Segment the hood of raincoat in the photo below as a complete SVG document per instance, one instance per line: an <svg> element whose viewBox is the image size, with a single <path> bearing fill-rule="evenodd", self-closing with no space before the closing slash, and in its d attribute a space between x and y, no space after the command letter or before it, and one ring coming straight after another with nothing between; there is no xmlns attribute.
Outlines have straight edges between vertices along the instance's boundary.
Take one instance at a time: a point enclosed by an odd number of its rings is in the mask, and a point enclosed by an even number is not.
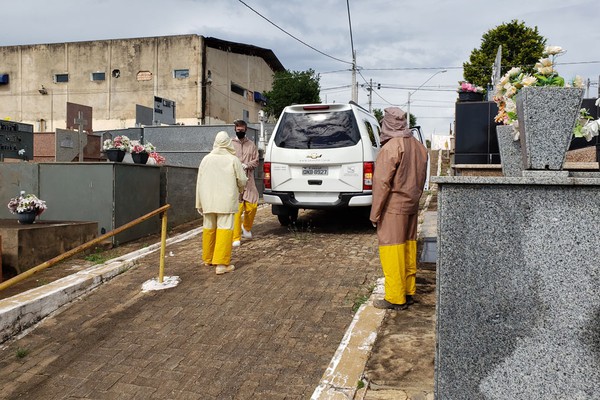
<svg viewBox="0 0 600 400"><path fill-rule="evenodd" d="M236 155L231 139L226 131L221 131L217 133L213 146L212 154L227 154L227 153L231 154Z"/></svg>
<svg viewBox="0 0 600 400"><path fill-rule="evenodd" d="M408 127L406 112L397 107L390 107L385 109L384 110L384 116L382 122L382 133L380 137L381 146L383 145L392 138L397 137L411 137L412 133Z"/></svg>

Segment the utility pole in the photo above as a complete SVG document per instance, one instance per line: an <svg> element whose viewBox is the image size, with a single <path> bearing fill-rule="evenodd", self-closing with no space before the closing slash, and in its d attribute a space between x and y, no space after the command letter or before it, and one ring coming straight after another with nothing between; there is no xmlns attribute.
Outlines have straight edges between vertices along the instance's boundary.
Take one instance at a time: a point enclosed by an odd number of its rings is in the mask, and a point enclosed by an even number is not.
<svg viewBox="0 0 600 400"><path fill-rule="evenodd" d="M372 98L373 84L372 79L371 77L370 81L368 89L367 89L369 94L367 95L369 96L368 111L371 112L372 110Z"/></svg>
<svg viewBox="0 0 600 400"><path fill-rule="evenodd" d="M356 53L357 52L353 51L352 72L352 100L357 103L358 101L358 91L356 75Z"/></svg>

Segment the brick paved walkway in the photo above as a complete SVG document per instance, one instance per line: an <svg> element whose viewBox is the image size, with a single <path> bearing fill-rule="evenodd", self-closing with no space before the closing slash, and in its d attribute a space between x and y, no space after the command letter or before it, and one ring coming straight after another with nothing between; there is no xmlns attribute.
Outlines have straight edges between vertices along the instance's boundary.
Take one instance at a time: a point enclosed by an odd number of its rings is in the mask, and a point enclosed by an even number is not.
<svg viewBox="0 0 600 400"><path fill-rule="evenodd" d="M371 227L351 223L352 217L336 215L310 214L310 220L302 213L300 228L294 231L280 226L267 206L258 211L253 241L246 241L234 254L235 272L217 277L212 269L200 266L200 237L167 247L166 275L177 275L183 281L175 288L145 293L140 292L142 283L158 274L158 253L147 256L136 266L46 320L24 337L4 344L0 354L0 399L57 399L78 398L103 399L307 399L312 394L353 317L352 307L357 298L364 294L381 274L376 249L376 237Z"/></svg>

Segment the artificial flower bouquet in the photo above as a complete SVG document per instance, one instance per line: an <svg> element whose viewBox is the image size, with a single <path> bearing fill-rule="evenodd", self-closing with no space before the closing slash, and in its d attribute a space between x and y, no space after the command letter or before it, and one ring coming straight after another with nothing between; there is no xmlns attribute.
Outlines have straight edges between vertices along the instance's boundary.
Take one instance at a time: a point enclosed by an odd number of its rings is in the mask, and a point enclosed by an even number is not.
<svg viewBox="0 0 600 400"><path fill-rule="evenodd" d="M560 76L554 67L556 58L566 52L559 46L547 46L544 50L543 56L535 65L535 74L524 73L519 67L513 67L503 76L497 86L493 99L498 106L498 112L494 119L497 123L514 126L515 140L519 139L517 108L516 105L516 96L523 87L530 86L580 87L583 87L583 82L581 77L577 76L570 82L566 83L563 77ZM590 123L589 127L583 130L581 126L576 126L574 130L574 135L591 139L590 134L594 136L598 134L598 129L594 130L594 126Z"/></svg>
<svg viewBox="0 0 600 400"><path fill-rule="evenodd" d="M137 140L132 140L131 143L131 153L149 153L149 154L155 151L157 149L149 142L144 143L146 144L141 144L141 142Z"/></svg>
<svg viewBox="0 0 600 400"><path fill-rule="evenodd" d="M158 152L152 151L151 153L150 151L149 157L148 164L158 164L156 165L164 164L166 160L166 158L165 157L160 155Z"/></svg>
<svg viewBox="0 0 600 400"><path fill-rule="evenodd" d="M14 214L18 214L30 212L34 212L39 216L47 207L46 202L38 198L32 194L26 194L23 190L19 196L10 199L8 206L9 211Z"/></svg>
<svg viewBox="0 0 600 400"><path fill-rule="evenodd" d="M465 81L459 81L459 86L457 90L458 93L472 92L475 93L485 93L485 89L484 88Z"/></svg>
<svg viewBox="0 0 600 400"><path fill-rule="evenodd" d="M131 152L131 141L128 137L124 135L120 135L115 137L114 139L108 139L103 142L103 150L109 150L113 149L122 150L126 152Z"/></svg>

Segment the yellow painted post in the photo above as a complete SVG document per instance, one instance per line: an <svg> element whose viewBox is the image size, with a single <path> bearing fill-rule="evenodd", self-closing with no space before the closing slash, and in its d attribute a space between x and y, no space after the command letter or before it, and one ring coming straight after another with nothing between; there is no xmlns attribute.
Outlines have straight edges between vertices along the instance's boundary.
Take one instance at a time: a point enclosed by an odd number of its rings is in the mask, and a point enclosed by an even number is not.
<svg viewBox="0 0 600 400"><path fill-rule="evenodd" d="M164 270L165 255L166 243L167 221L167 214L165 211L162 215L161 238L160 262L159 265L159 273L158 282L163 284Z"/></svg>

